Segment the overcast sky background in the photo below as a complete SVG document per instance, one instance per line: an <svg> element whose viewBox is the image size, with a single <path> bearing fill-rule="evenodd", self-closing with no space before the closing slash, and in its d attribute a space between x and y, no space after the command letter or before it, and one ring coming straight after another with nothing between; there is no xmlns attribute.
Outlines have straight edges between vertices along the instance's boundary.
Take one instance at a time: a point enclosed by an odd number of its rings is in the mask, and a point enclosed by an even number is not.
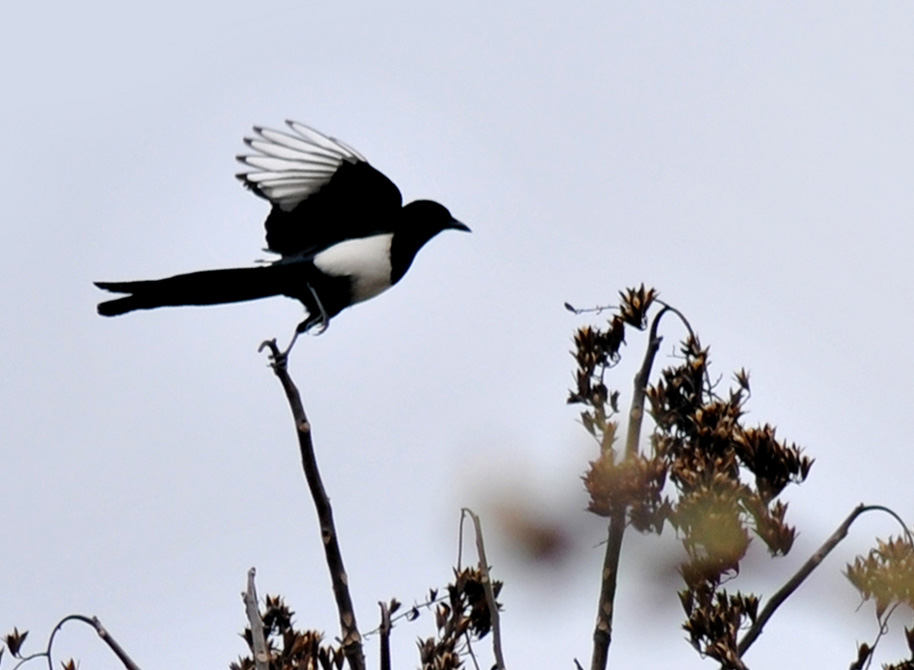
<svg viewBox="0 0 914 670"><path fill-rule="evenodd" d="M446 232L429 243L397 288L336 318L326 335L300 340L290 366L308 409L363 631L377 626L377 601L395 597L408 603L448 581L456 557L458 508L469 504L483 514L495 577L505 580L503 634L510 668L570 668L589 659L605 524L588 514L579 476L596 452L564 399L572 379L571 334L583 322L561 306L614 303L618 289L645 281L691 318L724 379L743 365L752 372L751 422L772 422L817 459L809 481L786 495L801 535L788 559L755 562L731 587L773 592L860 501L886 504L914 522L914 488L911 484L914 158L914 6L908 3L538 2L509 3L59 2L7 5L0 34L5 159L0 174L3 369L0 630L31 629L27 650L36 651L58 618L72 612L97 615L143 668L223 668L244 650L241 592L249 566L257 566L259 592L285 594L302 625L338 633L330 588L285 398L257 346L266 337L288 338L302 311L283 298L220 308L159 310L110 320L96 316L94 280L142 279L201 269L249 264L262 257L265 204L232 178L249 127L299 119L356 147L398 184L406 199L436 198L473 229L472 236ZM777 615L745 660L754 668L848 667L858 641L875 637L874 615L840 574L845 562L897 528L886 516L860 519L850 538ZM674 540L627 538L611 666L708 668L684 641L676 589L664 552ZM568 530L571 551L557 565L531 566L504 541L497 510L520 501ZM80 657L83 669L120 667L91 632L74 625L59 635L57 654ZM415 638L432 634L431 616L395 628L395 667L416 667ZM902 616L883 643L884 661L902 657ZM609 382L627 394L631 371L624 367ZM671 322L661 364L681 333ZM640 359L643 342L631 339L628 357ZM366 651L377 667L377 639Z"/></svg>

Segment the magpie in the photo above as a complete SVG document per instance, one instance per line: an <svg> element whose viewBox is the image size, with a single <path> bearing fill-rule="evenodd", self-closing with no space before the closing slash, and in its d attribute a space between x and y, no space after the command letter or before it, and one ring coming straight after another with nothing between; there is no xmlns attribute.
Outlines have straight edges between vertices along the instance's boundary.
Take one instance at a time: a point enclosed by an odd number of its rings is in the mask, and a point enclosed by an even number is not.
<svg viewBox="0 0 914 670"><path fill-rule="evenodd" d="M403 205L401 193L395 184L348 144L294 121L286 121L287 131L254 126L253 135L243 140L253 152L236 157L248 170L236 175L243 185L272 204L265 222L267 250L280 258L262 266L199 271L156 280L94 283L100 289L128 295L98 304L98 314L110 317L137 310L171 306L224 304L281 295L300 300L308 314L296 329L292 344L299 334L318 326L317 333L325 332L332 318L350 305L370 299L394 285L405 275L418 251L433 237L445 229L470 231L441 204L428 200L417 200Z"/></svg>

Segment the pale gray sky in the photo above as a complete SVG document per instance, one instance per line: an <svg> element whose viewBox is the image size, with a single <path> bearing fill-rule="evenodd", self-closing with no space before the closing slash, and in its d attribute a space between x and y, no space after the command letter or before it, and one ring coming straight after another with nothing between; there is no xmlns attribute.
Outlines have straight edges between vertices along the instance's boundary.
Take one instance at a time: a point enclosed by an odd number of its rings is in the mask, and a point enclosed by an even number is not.
<svg viewBox="0 0 914 670"><path fill-rule="evenodd" d="M582 321L561 309L565 300L581 305L613 302L619 289L645 281L691 317L724 377L743 365L754 374L750 421L771 421L818 460L808 483L786 495L801 534L790 558L759 564L765 577L732 585L771 592L860 501L887 504L911 520L912 330L914 171L914 7L904 3L543 2L485 3L100 2L52 2L7 6L0 38L6 159L0 180L3 375L2 408L4 569L0 573L0 632L27 627L37 643L67 612L97 614L144 668L222 668L243 651L241 591L248 566L257 565L260 591L285 593L300 622L335 634L336 620L314 516L303 485L288 408L256 345L268 337L286 338L301 314L299 304L280 299L219 308L163 310L108 320L96 316L94 280L136 279L254 262L261 254L266 203L244 191L233 177L249 126L298 119L353 145L399 185L406 198L436 198L473 229L473 235L444 234L432 241L394 291L340 315L325 335L299 342L290 365L309 410L363 629L375 627L377 600L419 598L451 576L459 506L474 505L485 515L496 576L505 580L503 630L510 667L572 667L572 657L588 659L601 555L602 522L586 515L579 476L593 452L564 397L571 381L570 334ZM746 660L754 667L845 667L876 624L839 571L876 536L897 532L887 519L860 521L850 540L779 614ZM683 640L677 596L644 558L662 544L633 537L627 554L611 661L621 667L706 667ZM501 543L484 501L517 490L539 496L548 515L571 520L576 553L559 574L525 566ZM82 658L82 668L119 667L88 630L63 632L57 652ZM395 629L396 667L415 667L414 638L431 634L431 617ZM902 656L900 619L885 642L886 660ZM624 369L611 382L627 393L631 378Z"/></svg>

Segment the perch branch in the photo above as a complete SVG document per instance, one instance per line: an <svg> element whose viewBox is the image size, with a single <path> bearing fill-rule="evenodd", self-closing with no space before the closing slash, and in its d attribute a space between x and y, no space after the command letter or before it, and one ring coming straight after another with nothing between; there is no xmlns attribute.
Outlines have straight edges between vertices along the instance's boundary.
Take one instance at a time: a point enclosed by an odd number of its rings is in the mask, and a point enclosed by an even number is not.
<svg viewBox="0 0 914 670"><path fill-rule="evenodd" d="M365 670L366 666L361 636L358 630L346 574L334 524L331 505L320 476L311 436L311 427L304 410L299 392L288 373L286 357L278 350L276 340L263 342L260 349L267 348L271 351L271 367L281 383L292 412L299 444L304 473L318 516L326 559L329 570L341 626L341 638L342 648L351 670Z"/></svg>

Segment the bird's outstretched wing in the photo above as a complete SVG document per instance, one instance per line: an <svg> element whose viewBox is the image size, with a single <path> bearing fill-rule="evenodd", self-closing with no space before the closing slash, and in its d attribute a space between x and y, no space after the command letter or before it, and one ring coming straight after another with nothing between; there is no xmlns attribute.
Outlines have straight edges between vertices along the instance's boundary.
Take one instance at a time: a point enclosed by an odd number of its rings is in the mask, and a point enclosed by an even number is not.
<svg viewBox="0 0 914 670"><path fill-rule="evenodd" d="M255 153L237 156L239 161L252 169L236 176L253 192L271 202L273 207L265 224L268 249L287 257L310 256L340 241L392 231L397 223L402 204L402 197L396 185L380 172L372 167L361 154L344 143L297 122L286 121L291 133L254 126L254 137L245 138L245 142Z"/></svg>

